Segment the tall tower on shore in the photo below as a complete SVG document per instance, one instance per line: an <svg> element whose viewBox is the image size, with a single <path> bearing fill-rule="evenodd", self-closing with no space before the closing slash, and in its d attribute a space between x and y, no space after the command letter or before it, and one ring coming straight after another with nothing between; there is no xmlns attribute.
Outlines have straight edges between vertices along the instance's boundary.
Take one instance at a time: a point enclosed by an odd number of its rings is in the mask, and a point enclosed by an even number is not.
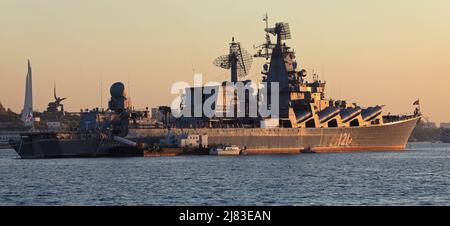
<svg viewBox="0 0 450 226"><path fill-rule="evenodd" d="M33 105L32 84L32 70L30 60L28 60L28 70L26 78L25 95L24 106L22 112L21 119L24 123L26 127L27 126L33 127L33 120L34 122L33 113Z"/></svg>

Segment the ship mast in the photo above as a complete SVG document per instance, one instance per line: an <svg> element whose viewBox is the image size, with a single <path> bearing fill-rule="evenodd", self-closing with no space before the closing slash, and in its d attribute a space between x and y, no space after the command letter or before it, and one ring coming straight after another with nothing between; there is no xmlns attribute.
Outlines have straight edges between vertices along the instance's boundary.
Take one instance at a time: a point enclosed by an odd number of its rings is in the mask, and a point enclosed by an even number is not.
<svg viewBox="0 0 450 226"><path fill-rule="evenodd" d="M266 45L265 52L266 60L270 59L269 58L269 51L268 44L269 46L271 42L270 37L270 35L268 31L269 27L268 29L268 15L267 12L264 16L263 21L265 21L266 25L265 32L266 30L266 37L265 35L266 41Z"/></svg>

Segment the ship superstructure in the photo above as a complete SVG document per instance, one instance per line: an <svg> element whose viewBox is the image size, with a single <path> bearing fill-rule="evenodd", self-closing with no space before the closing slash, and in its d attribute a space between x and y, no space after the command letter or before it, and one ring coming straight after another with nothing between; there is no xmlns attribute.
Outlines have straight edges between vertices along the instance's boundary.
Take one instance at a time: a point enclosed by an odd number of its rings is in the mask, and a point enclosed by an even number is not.
<svg viewBox="0 0 450 226"><path fill-rule="evenodd" d="M383 104L364 108L355 103L351 103L344 100L337 100L327 99L325 95L326 82L319 80L317 74L312 73L312 81L307 81L307 71L301 68L297 61L295 52L286 44L286 40L291 39L289 23L277 22L273 28L268 28L267 17L265 17L266 24L265 33L265 42L258 47L258 52L253 56L264 58L269 61L263 67L261 81L267 84L266 104L270 107L274 107L271 102L271 84L277 84L278 114L269 118L261 117L248 117L252 107L248 102L248 98L257 98L251 96L252 90L243 98L239 99L234 90L228 93L229 87L237 83L239 78L244 77L250 68L252 60L240 44L235 42L233 38L230 44L230 54L219 57L214 61L214 65L230 70L230 81L222 83L215 101L215 111L229 112L228 108L233 109L233 116L207 117L202 112L202 103L195 103L194 99L195 92L200 93L210 87L201 87L189 88L186 93L191 98L185 98L184 106L190 106L191 116L183 117L169 126L173 127L196 128L209 127L213 128L222 127L234 127L253 128L269 126L279 128L307 128L356 127L374 125L380 125L384 123L382 112ZM239 105L245 105L245 112L244 117L237 117L237 113L240 109ZM274 36L276 41L272 42L270 36ZM206 100L209 96L204 95L202 101ZM246 80L241 82L245 84L252 81ZM231 99L226 97L232 95ZM200 113L196 114L197 109Z"/></svg>

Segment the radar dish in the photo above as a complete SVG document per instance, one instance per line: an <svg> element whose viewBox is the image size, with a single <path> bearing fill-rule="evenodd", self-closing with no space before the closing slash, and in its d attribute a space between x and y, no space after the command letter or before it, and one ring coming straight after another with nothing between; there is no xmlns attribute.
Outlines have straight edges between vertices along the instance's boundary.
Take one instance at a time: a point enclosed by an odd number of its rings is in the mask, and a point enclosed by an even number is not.
<svg viewBox="0 0 450 226"><path fill-rule="evenodd" d="M223 55L218 57L214 60L213 64L218 67L220 67L226 69L230 69L231 65L230 66L229 55Z"/></svg>
<svg viewBox="0 0 450 226"><path fill-rule="evenodd" d="M244 48L243 49L239 43L234 44L230 49L232 54L236 56L237 60L237 71L238 77L245 77L249 72L252 62L253 59L251 55Z"/></svg>
<svg viewBox="0 0 450 226"><path fill-rule="evenodd" d="M278 23L276 24L276 28L278 35L279 35L281 40L286 40L291 39L291 34L290 30L289 25L288 23Z"/></svg>
<svg viewBox="0 0 450 226"><path fill-rule="evenodd" d="M253 59L251 54L250 54L241 46L239 42L234 42L234 37L232 43L230 43L229 54L220 56L213 61L213 64L218 67L226 69L231 69L235 68L237 77L245 77L249 73ZM235 80L233 77L233 71L232 69L231 81Z"/></svg>

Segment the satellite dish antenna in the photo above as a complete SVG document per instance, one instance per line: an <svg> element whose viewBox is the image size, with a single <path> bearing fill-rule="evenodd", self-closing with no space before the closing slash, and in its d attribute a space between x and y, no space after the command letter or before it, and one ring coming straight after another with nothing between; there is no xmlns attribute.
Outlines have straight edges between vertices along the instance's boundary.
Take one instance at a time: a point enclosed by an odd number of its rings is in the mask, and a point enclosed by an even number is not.
<svg viewBox="0 0 450 226"><path fill-rule="evenodd" d="M253 60L251 55L243 48L239 42L235 42L233 36L229 49L229 54L220 56L214 60L213 64L218 67L231 70L231 82L237 82L239 78L245 77L249 73L251 66Z"/></svg>

